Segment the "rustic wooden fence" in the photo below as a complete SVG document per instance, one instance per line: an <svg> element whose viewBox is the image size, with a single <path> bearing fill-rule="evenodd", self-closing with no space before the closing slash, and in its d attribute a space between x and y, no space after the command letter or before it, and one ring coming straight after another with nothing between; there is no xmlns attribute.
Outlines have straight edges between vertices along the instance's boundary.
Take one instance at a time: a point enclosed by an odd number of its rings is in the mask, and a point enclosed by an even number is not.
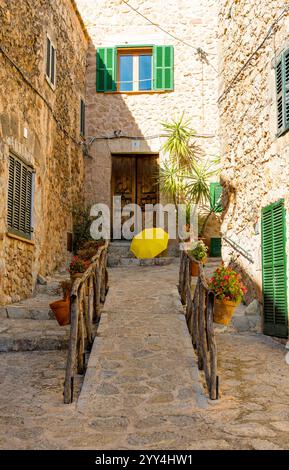
<svg viewBox="0 0 289 470"><path fill-rule="evenodd" d="M191 271L191 262L195 260L185 251L181 252L179 280L179 291L182 304L186 306L186 319L189 331L192 338L192 342L198 358L198 368L204 372L206 382L209 393L210 399L215 400L219 398L219 386L217 372L217 350L214 331L213 320L215 298L214 294L209 288L204 272L202 264L199 262L199 274L194 294L192 294Z"/></svg>
<svg viewBox="0 0 289 470"><path fill-rule="evenodd" d="M85 355L91 348L93 343L94 337L95 324L99 323L101 306L104 303L108 289L107 256L108 242L104 245L100 247L97 254L92 260L91 264L81 278L75 280L72 288L70 300L71 318L70 336L67 360L66 373L64 387L64 404L72 403L73 399L74 380L75 374L83 374L85 371Z"/></svg>

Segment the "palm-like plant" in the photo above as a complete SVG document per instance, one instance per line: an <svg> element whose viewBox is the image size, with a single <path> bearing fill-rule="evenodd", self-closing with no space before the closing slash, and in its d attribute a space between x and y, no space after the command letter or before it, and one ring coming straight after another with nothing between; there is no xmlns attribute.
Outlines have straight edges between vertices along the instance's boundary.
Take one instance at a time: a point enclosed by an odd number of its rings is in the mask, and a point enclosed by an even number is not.
<svg viewBox="0 0 289 470"><path fill-rule="evenodd" d="M212 163L207 160L205 163L196 163L192 169L188 168L185 169L183 176L186 182L186 187L185 194L187 200L194 204L201 205L205 205L210 199L210 188L209 183L212 177L217 174L218 170L217 171L215 167L215 163Z"/></svg>
<svg viewBox="0 0 289 470"><path fill-rule="evenodd" d="M196 157L200 152L200 148L195 142L191 142L192 137L195 135L195 131L190 126L191 120L184 120L184 112L181 117L171 122L163 122L161 123L165 131L165 133L161 136L166 138L166 142L163 146L163 151L169 155L171 161L182 167L187 165L191 166L193 164Z"/></svg>

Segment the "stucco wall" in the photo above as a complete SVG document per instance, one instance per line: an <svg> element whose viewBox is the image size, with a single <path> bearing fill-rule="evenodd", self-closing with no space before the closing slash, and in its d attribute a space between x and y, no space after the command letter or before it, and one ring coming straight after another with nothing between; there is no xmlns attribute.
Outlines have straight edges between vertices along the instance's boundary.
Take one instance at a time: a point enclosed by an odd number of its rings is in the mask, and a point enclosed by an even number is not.
<svg viewBox="0 0 289 470"><path fill-rule="evenodd" d="M90 156L86 160L86 194L88 202L101 202L110 203L111 153L160 153L162 158L161 148L163 143L163 138L146 138L162 134L161 122L171 120L184 112L187 118L192 118L192 126L198 134L209 134L208 139L197 139L208 157L219 155L217 93L217 42L218 2L211 0L143 0L139 1L131 0L130 4L154 22L173 34L196 47L202 47L207 53L211 66L202 63L196 58L195 50L175 40L149 23L121 1L115 0L93 2L86 0L76 0L83 19L92 39L88 57L87 94L87 133L90 138L103 136L112 137L115 131L121 130L123 135L142 138L135 149L132 140L126 139L104 140L95 140L89 147L88 152ZM126 44L140 45L145 44L173 45L175 58L175 87L173 92L132 94L112 94L96 93L96 49L102 46L107 47Z"/></svg>
<svg viewBox="0 0 289 470"><path fill-rule="evenodd" d="M69 0L52 1L34 0L24 2L13 0L0 0L0 42L5 52L21 71L18 71L0 50L0 303L4 304L31 295L38 274L46 275L65 263L67 258L67 232L72 230L71 208L76 201L82 198L83 180L84 175L82 146L74 142L80 142L79 125L80 96L85 97L85 75L87 40L73 6ZM33 213L34 223L33 244L10 238L7 234L7 193L9 152L13 152L35 169L35 192ZM45 79L45 49L47 33L52 37L57 50L57 84L54 92ZM44 99L39 96L25 80L21 74L40 92ZM24 137L24 128L27 128L27 138Z"/></svg>
<svg viewBox="0 0 289 470"><path fill-rule="evenodd" d="M247 281L250 287L247 301L256 296L261 299L262 278L261 263L261 209L269 204L284 198L288 215L289 199L288 183L289 171L288 161L289 143L289 133L277 139L276 91L274 65L276 58L288 43L289 17L288 12L254 57L252 61L220 101L220 135L222 143L222 178L225 189L224 200L225 209L222 227L223 234L229 237L251 253L253 263L248 261L224 242L223 253L225 261L229 262L232 258L248 276ZM232 79L245 63L251 53L257 49L273 23L283 10L284 2L275 0L261 0L257 2L235 2L226 0L221 2L219 35L220 45L220 97ZM289 218L287 214L287 230L288 232ZM289 244L286 251L289 253Z"/></svg>

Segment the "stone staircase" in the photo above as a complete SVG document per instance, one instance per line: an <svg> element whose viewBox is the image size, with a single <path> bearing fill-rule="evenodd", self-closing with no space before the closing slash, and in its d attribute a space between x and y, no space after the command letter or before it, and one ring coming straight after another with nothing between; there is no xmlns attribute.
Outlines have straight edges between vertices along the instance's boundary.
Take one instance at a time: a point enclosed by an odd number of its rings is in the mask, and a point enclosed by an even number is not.
<svg viewBox="0 0 289 470"><path fill-rule="evenodd" d="M121 240L119 241L114 241L110 243L108 253L108 267L127 266L154 266L152 265L164 266L173 263L177 259L179 255L177 247L175 244L170 244L167 250L156 258L141 260L137 259L134 255L130 250L131 241Z"/></svg>
<svg viewBox="0 0 289 470"><path fill-rule="evenodd" d="M47 279L46 284L37 284L34 297L0 308L0 352L21 351L33 351L40 350L44 351L66 349L68 344L69 330L69 326L60 327L52 314L49 304L61 298L62 294L60 286L60 282L68 278L67 273L56 275Z"/></svg>

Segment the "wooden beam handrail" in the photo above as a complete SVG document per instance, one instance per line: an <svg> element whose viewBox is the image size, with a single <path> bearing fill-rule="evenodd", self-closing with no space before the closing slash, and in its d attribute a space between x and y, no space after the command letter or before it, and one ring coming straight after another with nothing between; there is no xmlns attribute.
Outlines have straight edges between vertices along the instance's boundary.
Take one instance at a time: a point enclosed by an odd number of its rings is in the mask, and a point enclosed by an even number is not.
<svg viewBox="0 0 289 470"><path fill-rule="evenodd" d="M83 374L85 370L85 354L90 351L94 340L93 325L99 322L101 304L105 303L105 299L108 289L107 259L108 241L103 246L99 247L97 254L92 259L90 265L81 278L76 279L73 284L70 297L70 303L71 319L70 334L64 388L64 404L72 403L73 399L74 378L76 374Z"/></svg>
<svg viewBox="0 0 289 470"><path fill-rule="evenodd" d="M179 279L179 284L178 288L182 303L186 308L186 319L189 331L192 339L192 343L197 355L199 371L203 369L207 386L209 393L210 399L215 400L219 398L219 386L217 372L217 348L215 338L213 321L215 301L215 295L210 289L207 281L202 263L199 262L186 251L181 252ZM197 262L199 266L199 274L194 294L192 296L191 275L191 262Z"/></svg>

